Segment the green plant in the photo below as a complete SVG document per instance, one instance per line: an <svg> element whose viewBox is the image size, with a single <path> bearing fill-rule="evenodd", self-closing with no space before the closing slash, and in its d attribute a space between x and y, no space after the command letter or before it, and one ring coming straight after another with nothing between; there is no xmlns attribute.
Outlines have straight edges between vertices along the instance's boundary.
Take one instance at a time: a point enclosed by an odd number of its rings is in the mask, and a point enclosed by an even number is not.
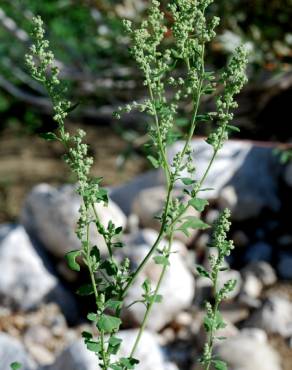
<svg viewBox="0 0 292 370"><path fill-rule="evenodd" d="M97 338L91 333L84 332L83 337L88 349L97 354L100 368L114 370L133 369L139 361L135 357L136 349L145 328L152 306L160 301L159 288L169 264L173 235L175 231L180 231L188 235L191 229L203 229L210 227L197 217L184 215L191 206L201 213L209 202L199 197L205 180L218 152L228 137L228 131L237 129L229 124L233 117L232 110L237 107L234 97L239 92L246 81L245 70L247 60L245 51L243 47L238 48L224 71L217 77L214 72L205 70L205 45L214 38L219 19L215 17L209 19L204 15L212 0L173 0L169 6L172 17L171 21L166 21L164 13L160 9L160 1L152 0L148 17L138 29L133 29L130 21L123 22L133 44L131 52L144 77L144 83L149 92L149 98L141 103L134 102L118 110L116 117L133 109L148 113L153 121L149 128L153 151L157 155L148 157L153 166L164 171L166 182L167 194L163 211L160 217L161 227L157 239L148 253L135 271L131 271L129 260L125 259L119 264L115 257L115 249L124 247L120 237L123 229L110 221L107 226L102 224L95 209L95 203L107 204L108 198L106 190L101 187L101 178L91 178L90 171L93 160L88 154L88 147L83 141L85 134L81 129L74 135L68 134L64 123L68 113L75 107L67 100L65 89L59 78L59 71L54 62L54 56L44 35L43 23L40 17L34 18L32 35L34 42L25 60L33 78L44 85L52 101L54 112L54 119L58 125L58 131L45 133L44 138L48 140L57 140L62 143L66 151L64 158L78 180L77 192L82 199L79 222L76 232L82 246L80 250L70 252L66 258L71 269L79 272L83 264L88 269L90 282L78 290L81 295L93 295L96 303L96 311L88 314L88 319L96 324L99 334ZM146 280L143 284L143 292L142 300L145 305L145 315L133 347L126 358L113 359L113 355L118 355L121 341L117 334L122 323L121 315L124 299L129 289L141 271L152 257L156 264L161 265L161 275L155 288ZM212 158L201 179L195 179L195 167L193 163L190 143L198 125L209 120L215 121L214 130L207 141L213 149ZM193 104L191 117L186 117L190 122L183 149L169 162L167 158L167 146L175 140L176 119L179 115L180 109L186 104ZM225 212L215 230L214 243L218 249L220 258L212 266L211 278L215 285L222 261L231 244L225 242L226 220ZM211 306L208 306L207 318L212 321L209 332L209 344L202 361L208 370L212 361L212 341L217 327L214 320L219 305L215 305L211 318ZM224 85L223 93L216 98L216 112L200 113L200 102L204 95L215 94L219 85ZM89 238L89 226L95 223L97 232L104 238L108 251L108 257L101 256L98 246L91 245ZM180 202L173 194L175 184L180 181L184 184L185 202ZM175 42L170 47L164 35L168 32L172 32ZM162 250L158 249L160 241L167 236L170 243Z"/></svg>

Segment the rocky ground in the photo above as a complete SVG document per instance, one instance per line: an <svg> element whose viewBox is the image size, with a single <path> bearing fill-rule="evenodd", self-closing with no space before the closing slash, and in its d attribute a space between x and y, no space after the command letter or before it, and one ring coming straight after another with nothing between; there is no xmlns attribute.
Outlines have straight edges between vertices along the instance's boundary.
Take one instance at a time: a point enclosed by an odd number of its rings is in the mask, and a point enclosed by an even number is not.
<svg viewBox="0 0 292 370"><path fill-rule="evenodd" d="M238 280L236 289L222 307L222 313L229 325L219 334L228 339L216 342L216 353L228 363L230 370L292 370L292 234L289 213L291 201L292 175L291 165L282 166L273 153L272 149L238 141L229 141L215 163L204 187L216 189L201 194L209 200L210 205L201 217L210 224L217 218L219 210L229 206L233 215L232 237L236 247L234 254L227 262L232 270L222 274L221 284L231 277ZM91 302L76 299L74 292L86 275L76 275L66 267L63 256L67 251L78 247L78 241L74 234L80 200L75 194L73 185L55 186L43 183L34 187L27 196L19 214L18 224L1 224L0 229L0 370L7 370L11 361L22 361L25 370L96 370L96 358L87 352L80 339L80 333L89 325L84 316ZM196 370L200 368L197 362L205 339L202 324L204 301L211 296L211 289L207 281L196 274L196 262L207 266L209 249L207 245L210 237L209 231L195 232L188 238L177 233L173 248L178 252L173 254L170 267L161 288L161 293L164 298L161 304L155 306L137 356L141 358L140 370L180 369ZM164 195L164 184L160 171L150 171L123 185L110 187L111 202L108 208L99 207L98 212L101 220L105 222L111 217L126 228L124 239L127 246L121 253L126 254L133 264L137 264L147 252L156 236L159 225L152 217L161 212ZM124 310L123 343L122 353L127 353L143 314L143 306L138 304ZM201 140L193 140L194 158L199 176L211 155L209 147ZM150 263L137 283L129 290L129 299L133 300L139 292L140 284L146 276L156 282L159 274L158 266ZM169 150L170 161L182 144L178 143ZM101 242L93 231L90 238L97 243Z"/></svg>

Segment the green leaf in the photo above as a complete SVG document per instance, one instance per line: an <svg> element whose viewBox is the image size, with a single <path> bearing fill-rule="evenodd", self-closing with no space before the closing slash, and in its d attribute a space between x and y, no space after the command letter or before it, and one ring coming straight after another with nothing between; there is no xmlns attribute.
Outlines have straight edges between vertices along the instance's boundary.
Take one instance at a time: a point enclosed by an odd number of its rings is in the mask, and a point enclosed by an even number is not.
<svg viewBox="0 0 292 370"><path fill-rule="evenodd" d="M212 328L212 324L213 322L212 318L211 318L207 316L205 316L203 321L204 327L207 333L209 333L210 332Z"/></svg>
<svg viewBox="0 0 292 370"><path fill-rule="evenodd" d="M83 331L81 335L82 335L82 336L85 340L86 341L92 339L92 334L90 332L84 331Z"/></svg>
<svg viewBox="0 0 292 370"><path fill-rule="evenodd" d="M76 258L81 255L81 250L75 250L66 254L65 258L66 258L69 268L74 271L80 271L80 265L76 262Z"/></svg>
<svg viewBox="0 0 292 370"><path fill-rule="evenodd" d="M188 238L190 236L189 229L199 229L203 230L209 228L210 226L202 221L202 220L196 217L192 216L185 217L186 221L182 223L178 229L178 230L182 231Z"/></svg>
<svg viewBox="0 0 292 370"><path fill-rule="evenodd" d="M109 348L108 350L110 354L114 354L114 356L118 352L122 342L122 339L112 336L109 340Z"/></svg>
<svg viewBox="0 0 292 370"><path fill-rule="evenodd" d="M140 362L136 359L131 357L127 358L122 358L121 357L120 362L124 368L125 366L127 370L128 368L129 370L134 369L135 365L139 363Z"/></svg>
<svg viewBox="0 0 292 370"><path fill-rule="evenodd" d="M213 363L216 370L228 370L227 365L226 363L220 360L214 360Z"/></svg>
<svg viewBox="0 0 292 370"><path fill-rule="evenodd" d="M113 276L117 274L118 268L114 261L106 260L100 265L100 268L105 270L109 276Z"/></svg>
<svg viewBox="0 0 292 370"><path fill-rule="evenodd" d="M123 367L121 365L115 364L111 364L109 367L114 370L123 370Z"/></svg>
<svg viewBox="0 0 292 370"><path fill-rule="evenodd" d="M210 275L208 271L206 270L205 269L205 268L201 266L197 266L197 271L201 277L211 278L210 277Z"/></svg>
<svg viewBox="0 0 292 370"><path fill-rule="evenodd" d="M214 318L215 321L214 325L215 323L215 329L217 330L222 329L226 327L226 323L224 322L223 318L220 313L220 312L217 311Z"/></svg>
<svg viewBox="0 0 292 370"><path fill-rule="evenodd" d="M193 207L195 209L200 212L203 212L205 208L209 203L207 200L198 198L195 198L188 201L189 205Z"/></svg>
<svg viewBox="0 0 292 370"><path fill-rule="evenodd" d="M17 370L21 369L22 365L18 362L14 362L10 364L10 368L13 370Z"/></svg>
<svg viewBox="0 0 292 370"><path fill-rule="evenodd" d="M191 178L181 178L181 181L184 183L182 184L189 186L187 185L191 185L195 183L195 180Z"/></svg>
<svg viewBox="0 0 292 370"><path fill-rule="evenodd" d="M159 294L155 295L153 295L152 298L155 303L161 303L163 299L163 296Z"/></svg>
<svg viewBox="0 0 292 370"><path fill-rule="evenodd" d="M105 307L111 309L116 310L121 308L123 302L118 300L113 300L111 299L106 302Z"/></svg>
<svg viewBox="0 0 292 370"><path fill-rule="evenodd" d="M240 129L238 127L231 125L227 125L227 129L231 130L229 131L240 132Z"/></svg>
<svg viewBox="0 0 292 370"><path fill-rule="evenodd" d="M97 246L93 246L90 252L90 256L93 257L94 257L95 261L95 262L99 262L101 258L100 256L100 252Z"/></svg>
<svg viewBox="0 0 292 370"><path fill-rule="evenodd" d="M94 292L94 290L92 284L85 284L83 285L77 289L76 294L80 295L81 296L88 296L93 294Z"/></svg>
<svg viewBox="0 0 292 370"><path fill-rule="evenodd" d="M143 282L142 286L143 290L147 293L149 293L151 290L151 284L148 278Z"/></svg>
<svg viewBox="0 0 292 370"><path fill-rule="evenodd" d="M159 255L161 256L157 256L153 257L154 260L156 264L162 265L164 266L168 266L170 265L169 260L166 256L165 256Z"/></svg>
<svg viewBox="0 0 292 370"><path fill-rule="evenodd" d="M95 353L99 353L101 349L101 347L100 343L93 341L86 341L86 345L88 350L93 352Z"/></svg>
<svg viewBox="0 0 292 370"><path fill-rule="evenodd" d="M87 318L90 322L91 321L96 322L98 319L98 317L96 313L88 313Z"/></svg>
<svg viewBox="0 0 292 370"><path fill-rule="evenodd" d="M107 333L111 333L118 330L122 322L119 317L110 316L106 314L102 314L97 323L97 326L100 331L103 331Z"/></svg>
<svg viewBox="0 0 292 370"><path fill-rule="evenodd" d="M121 225L119 228L118 226L115 230L115 235L117 235L121 233L123 229L123 228Z"/></svg>
<svg viewBox="0 0 292 370"><path fill-rule="evenodd" d="M159 168L160 164L159 166L159 161L152 156L150 154L148 157L147 155L147 159L150 161L154 168Z"/></svg>
<svg viewBox="0 0 292 370"><path fill-rule="evenodd" d="M51 132L46 132L48 133L42 133L41 132L40 137L46 140L47 141L52 141L59 140L59 139L55 133Z"/></svg>

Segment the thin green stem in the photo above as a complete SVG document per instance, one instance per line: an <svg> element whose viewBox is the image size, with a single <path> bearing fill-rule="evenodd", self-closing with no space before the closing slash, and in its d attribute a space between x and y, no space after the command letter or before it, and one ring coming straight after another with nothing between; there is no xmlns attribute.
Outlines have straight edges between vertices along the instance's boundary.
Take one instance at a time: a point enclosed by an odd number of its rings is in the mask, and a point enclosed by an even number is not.
<svg viewBox="0 0 292 370"><path fill-rule="evenodd" d="M97 310L99 310L99 305L98 294L94 273L92 269L90 256L89 237L89 224L88 222L86 229L86 241L87 247L86 252L86 264L87 264L90 277L92 286L93 287L96 305ZM102 351L102 358L104 370L108 369L105 353L104 346L104 331L102 330L101 329L100 334Z"/></svg>
<svg viewBox="0 0 292 370"><path fill-rule="evenodd" d="M168 266L166 263L163 267L152 298L150 303L147 304L147 306L142 323L130 354L130 357L134 357L135 351L136 353L137 348L142 336L147 324L152 308L154 304L160 288ZM171 248L173 240L173 231L172 231L169 239L167 253L169 255Z"/></svg>
<svg viewBox="0 0 292 370"><path fill-rule="evenodd" d="M165 233L167 226L167 217L169 209L171 194L173 187L173 182L171 182L170 186L167 193L167 198L165 206L164 211L163 219L159 234L158 235L156 240L150 250L142 261L137 268L132 276L130 281L127 284L122 292L121 298L124 298L129 289L133 284L137 277L143 269L156 250Z"/></svg>

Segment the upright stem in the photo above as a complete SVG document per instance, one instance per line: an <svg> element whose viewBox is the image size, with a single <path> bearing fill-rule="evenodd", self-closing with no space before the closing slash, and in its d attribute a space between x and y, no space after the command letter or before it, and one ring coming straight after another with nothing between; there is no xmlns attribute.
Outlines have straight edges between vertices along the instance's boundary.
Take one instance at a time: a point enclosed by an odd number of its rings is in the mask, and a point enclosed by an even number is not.
<svg viewBox="0 0 292 370"><path fill-rule="evenodd" d="M142 323L137 336L134 344L129 357L133 357L135 353L142 336L148 321L152 308L154 304L160 288L168 266L165 264L162 269L160 276L152 298L150 303L147 304L147 306ZM169 255L171 248L173 240L173 231L172 231L169 239L167 253Z"/></svg>

